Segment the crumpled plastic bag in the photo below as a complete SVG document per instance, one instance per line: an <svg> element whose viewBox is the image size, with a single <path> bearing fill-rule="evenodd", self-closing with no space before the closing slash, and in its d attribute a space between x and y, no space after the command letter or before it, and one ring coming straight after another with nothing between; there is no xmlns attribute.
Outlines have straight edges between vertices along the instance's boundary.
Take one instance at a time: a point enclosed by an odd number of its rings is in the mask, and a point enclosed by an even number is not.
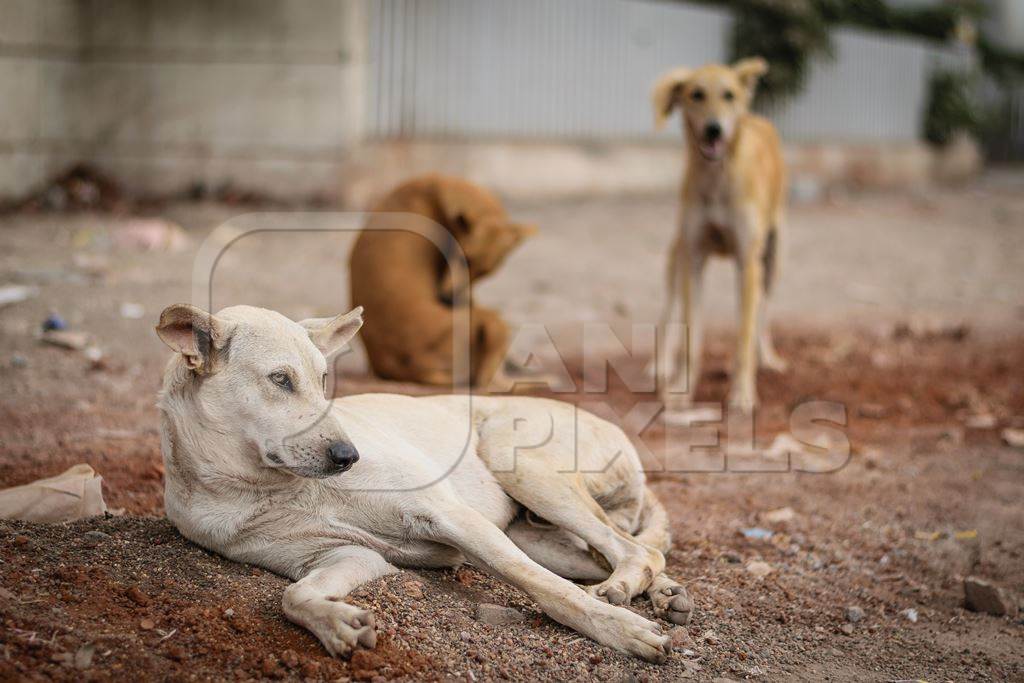
<svg viewBox="0 0 1024 683"><path fill-rule="evenodd" d="M43 523L70 521L104 514L107 508L102 496L101 479L88 464L77 464L59 475L18 486L0 490L0 518Z"/></svg>

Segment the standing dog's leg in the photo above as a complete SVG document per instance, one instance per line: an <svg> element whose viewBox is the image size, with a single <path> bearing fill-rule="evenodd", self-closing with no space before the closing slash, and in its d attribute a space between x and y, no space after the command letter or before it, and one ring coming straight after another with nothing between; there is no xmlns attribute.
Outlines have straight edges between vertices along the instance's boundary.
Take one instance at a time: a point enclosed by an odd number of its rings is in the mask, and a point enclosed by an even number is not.
<svg viewBox="0 0 1024 683"><path fill-rule="evenodd" d="M553 619L605 645L653 662L663 662L670 651L670 642L658 625L628 610L595 599L577 586L533 562L502 531L469 506L458 505L424 513L428 538L456 547L476 565L526 592Z"/></svg>
<svg viewBox="0 0 1024 683"><path fill-rule="evenodd" d="M685 235L681 237L676 272L681 301L684 325L683 335L675 349L674 372L664 390L663 399L669 408L685 408L692 405L700 377L703 337L703 318L701 308L702 281L706 255L698 242L684 243L688 239Z"/></svg>
<svg viewBox="0 0 1024 683"><path fill-rule="evenodd" d="M285 590L282 601L283 609L288 619L306 628L316 635L330 653L335 656L347 654L359 647L373 648L376 644L375 621L372 613L341 601L347 594L364 582L399 571L376 552L358 546L348 546L331 553L325 562Z"/></svg>
<svg viewBox="0 0 1024 683"><path fill-rule="evenodd" d="M784 372L787 368L787 364L777 353L774 347L767 314L767 306L774 282L779 264L779 246L778 242L779 232L776 227L772 227L769 231L763 247L762 262L764 270L763 287L763 294L760 310L758 314L758 353L760 366L777 372Z"/></svg>
<svg viewBox="0 0 1024 683"><path fill-rule="evenodd" d="M766 230L758 221L756 210L747 209L740 219L739 241L737 257L739 281L739 324L735 357L735 369L730 392L730 405L749 413L757 403L756 382L757 362L758 322L763 296L764 275L763 252Z"/></svg>

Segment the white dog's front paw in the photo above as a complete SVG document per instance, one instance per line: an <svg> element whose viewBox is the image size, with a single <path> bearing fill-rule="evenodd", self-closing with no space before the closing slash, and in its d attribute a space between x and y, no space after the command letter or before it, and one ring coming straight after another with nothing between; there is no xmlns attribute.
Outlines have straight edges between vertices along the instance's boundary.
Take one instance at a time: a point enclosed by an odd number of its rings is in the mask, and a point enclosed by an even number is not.
<svg viewBox="0 0 1024 683"><path fill-rule="evenodd" d="M658 624L623 608L595 601L599 607L590 607L591 619L596 628L594 639L605 645L654 663L664 663L671 651L670 638L664 634Z"/></svg>
<svg viewBox="0 0 1024 683"><path fill-rule="evenodd" d="M318 637L328 651L334 656L346 656L360 647L372 649L376 644L375 618L372 612L338 601L324 600L315 607L304 621L304 625Z"/></svg>

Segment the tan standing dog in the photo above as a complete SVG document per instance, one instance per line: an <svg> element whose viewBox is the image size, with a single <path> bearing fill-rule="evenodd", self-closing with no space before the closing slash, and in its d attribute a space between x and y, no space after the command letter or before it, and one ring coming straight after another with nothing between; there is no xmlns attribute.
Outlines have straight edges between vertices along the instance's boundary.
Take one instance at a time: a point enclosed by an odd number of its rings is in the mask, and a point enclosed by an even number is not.
<svg viewBox="0 0 1024 683"><path fill-rule="evenodd" d="M432 174L402 183L378 204L350 254L351 303L372 311L361 334L373 371L382 378L436 385L485 385L500 369L509 343L507 325L496 311L473 305L467 285L491 273L522 240L536 231L535 227L511 222L499 200L487 191L462 179ZM453 303L469 307L470 376L457 378L458 369L453 366ZM460 264L458 252L462 252L469 272L454 274L447 264ZM423 237L421 230L431 231L433 240Z"/></svg>
<svg viewBox="0 0 1024 683"><path fill-rule="evenodd" d="M658 663L670 653L670 640L656 623L622 606L645 593L658 616L679 625L687 622L694 604L682 586L663 573L670 542L667 514L647 486L636 450L620 428L566 402L524 397L357 395L331 400L325 396L328 356L345 346L362 325L361 308L335 318L294 322L276 312L245 306L230 307L212 315L186 304L165 308L155 331L175 353L167 366L159 401L167 515L185 537L228 558L265 567L295 580L283 593L283 609L288 618L312 631L333 655L376 644L373 614L345 602L344 597L361 584L406 567L454 567L467 560L528 593L549 617L607 646ZM540 525L525 520L526 509L549 523ZM585 591L562 577L592 582Z"/></svg>
<svg viewBox="0 0 1024 683"><path fill-rule="evenodd" d="M700 305L702 273L708 257L715 254L734 257L738 265L740 313L730 405L750 412L757 402L756 375L758 364L781 372L785 365L773 348L765 313L767 297L777 273L779 238L784 223L785 171L779 138L771 122L748 111L759 77L767 71L767 63L759 57L739 61L732 66L708 65L696 69L678 68L662 76L654 86L653 97L657 128L662 127L674 108L681 108L688 161L682 191L680 230L671 250L668 275L668 296L660 328L669 333L676 315L679 296L688 340L663 340L662 396L670 408L687 408L692 401L699 378L702 340Z"/></svg>

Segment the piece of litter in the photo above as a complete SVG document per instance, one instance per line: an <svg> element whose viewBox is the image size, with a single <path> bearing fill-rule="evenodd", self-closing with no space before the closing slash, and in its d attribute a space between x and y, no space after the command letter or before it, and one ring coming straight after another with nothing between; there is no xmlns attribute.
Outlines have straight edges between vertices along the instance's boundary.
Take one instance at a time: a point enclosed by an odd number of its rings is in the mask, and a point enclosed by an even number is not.
<svg viewBox="0 0 1024 683"><path fill-rule="evenodd" d="M964 423L967 428L982 430L994 429L998 423L996 417L990 414L976 414L967 417Z"/></svg>
<svg viewBox="0 0 1024 683"><path fill-rule="evenodd" d="M764 520L771 523L781 523L790 521L795 517L795 513L791 507L784 507L766 512L763 516Z"/></svg>
<svg viewBox="0 0 1024 683"><path fill-rule="evenodd" d="M158 251L179 252L188 245L188 237L181 227L169 221L157 218L138 218L127 222L119 227L113 232L112 237L115 246L120 249L130 249L144 251Z"/></svg>
<svg viewBox="0 0 1024 683"><path fill-rule="evenodd" d="M954 534L954 538L958 540L967 540L976 539L978 535L978 530L972 529L970 530L956 531Z"/></svg>
<svg viewBox="0 0 1024 683"><path fill-rule="evenodd" d="M103 514L107 509L102 496L102 480L88 464L79 464L54 477L43 479L23 485L0 490L0 519L15 519L24 521L45 523L76 520Z"/></svg>
<svg viewBox="0 0 1024 683"><path fill-rule="evenodd" d="M38 292L38 288L22 285L9 285L0 287L0 307L9 305L27 300L36 296Z"/></svg>
<svg viewBox="0 0 1024 683"><path fill-rule="evenodd" d="M927 531L917 530L914 534L914 538L918 540L924 540L931 541L938 540L942 536L941 532L935 531Z"/></svg>
<svg viewBox="0 0 1024 683"><path fill-rule="evenodd" d="M49 329L42 334L41 340L46 343L63 348L73 350L83 350L89 343L90 338L87 333L60 329Z"/></svg>
<svg viewBox="0 0 1024 683"><path fill-rule="evenodd" d="M63 330L67 328L67 324L62 317L55 313L50 313L42 324L42 328L44 331L55 330Z"/></svg>
<svg viewBox="0 0 1024 683"><path fill-rule="evenodd" d="M908 609L902 611L899 613L911 622L915 624L918 620L918 611L913 608L908 608Z"/></svg>
<svg viewBox="0 0 1024 683"><path fill-rule="evenodd" d="M759 527L753 527L741 529L741 533L748 539L761 540L766 540L771 538L774 533L770 530Z"/></svg>
<svg viewBox="0 0 1024 683"><path fill-rule="evenodd" d="M1024 429L1012 428L1007 428L1002 430L1001 435L1003 441L1008 445L1015 448L1024 448Z"/></svg>
<svg viewBox="0 0 1024 683"><path fill-rule="evenodd" d="M145 313L145 309L141 304L130 302L123 302L120 307L120 315L126 319L140 319L144 317Z"/></svg>

